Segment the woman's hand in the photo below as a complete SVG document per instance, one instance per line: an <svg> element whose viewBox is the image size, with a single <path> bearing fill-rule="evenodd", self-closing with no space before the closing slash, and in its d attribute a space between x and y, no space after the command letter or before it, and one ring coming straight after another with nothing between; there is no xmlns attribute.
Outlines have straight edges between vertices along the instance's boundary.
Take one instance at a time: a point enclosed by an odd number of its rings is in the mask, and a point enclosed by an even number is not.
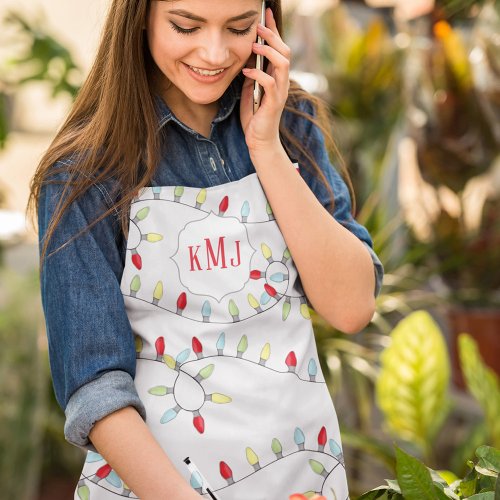
<svg viewBox="0 0 500 500"><path fill-rule="evenodd" d="M288 96L289 86L290 48L284 43L279 34L271 9L266 8L266 26L258 25L258 34L266 41L267 45L253 44L253 53L263 55L269 62L267 72L253 68L246 68L242 71L246 77L242 90L240 109L240 116L245 138L250 154L271 151L275 151L277 147L282 147L279 138L279 123ZM260 107L254 116L253 111L253 95L254 79L263 87L264 91Z"/></svg>

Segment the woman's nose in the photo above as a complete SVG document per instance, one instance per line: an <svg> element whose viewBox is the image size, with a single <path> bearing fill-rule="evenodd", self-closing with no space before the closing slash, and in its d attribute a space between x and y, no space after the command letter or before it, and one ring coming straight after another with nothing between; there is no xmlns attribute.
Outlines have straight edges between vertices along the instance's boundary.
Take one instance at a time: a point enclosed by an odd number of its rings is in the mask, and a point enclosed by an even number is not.
<svg viewBox="0 0 500 500"><path fill-rule="evenodd" d="M206 64L212 68L224 67L225 62L228 60L229 48L220 33L214 33L207 37L201 51L202 57Z"/></svg>

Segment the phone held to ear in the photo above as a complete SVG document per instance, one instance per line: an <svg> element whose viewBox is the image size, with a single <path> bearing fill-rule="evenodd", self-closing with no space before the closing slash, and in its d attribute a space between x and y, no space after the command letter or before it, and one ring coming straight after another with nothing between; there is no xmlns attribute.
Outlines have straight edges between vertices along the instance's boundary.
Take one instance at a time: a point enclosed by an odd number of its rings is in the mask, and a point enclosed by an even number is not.
<svg viewBox="0 0 500 500"><path fill-rule="evenodd" d="M256 81L254 81L253 100L253 113L255 114L259 108L260 104L262 98L263 90L262 86ZM256 54L256 69L263 70L264 66L264 57L260 54ZM260 23L265 26L265 16L266 4L265 0L262 0L261 12L261 16ZM265 42L259 35L256 42L264 46Z"/></svg>

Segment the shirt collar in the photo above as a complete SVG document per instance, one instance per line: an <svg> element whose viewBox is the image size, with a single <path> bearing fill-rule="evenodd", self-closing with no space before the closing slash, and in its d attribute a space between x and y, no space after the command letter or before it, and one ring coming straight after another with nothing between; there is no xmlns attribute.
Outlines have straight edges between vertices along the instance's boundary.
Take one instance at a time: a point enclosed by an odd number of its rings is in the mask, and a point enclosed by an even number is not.
<svg viewBox="0 0 500 500"><path fill-rule="evenodd" d="M243 74L238 74L233 80L220 99L220 106L217 114L213 121L214 122L220 122L227 118L233 110L237 102L241 97L241 90L244 79L245 78ZM165 102L162 97L157 94L154 94L157 115L158 117L158 128L162 128L167 123L171 120L185 127L173 113Z"/></svg>

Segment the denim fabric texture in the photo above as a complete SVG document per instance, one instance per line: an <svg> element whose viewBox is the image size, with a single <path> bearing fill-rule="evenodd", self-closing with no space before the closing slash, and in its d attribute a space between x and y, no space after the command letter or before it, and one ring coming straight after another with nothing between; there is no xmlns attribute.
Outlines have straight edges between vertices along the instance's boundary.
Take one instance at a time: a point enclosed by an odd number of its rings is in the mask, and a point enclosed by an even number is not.
<svg viewBox="0 0 500 500"><path fill-rule="evenodd" d="M144 420L147 413L134 385L136 363L134 337L126 312L120 286L126 254L126 242L120 232L117 214L113 213L46 260L41 276L41 292L48 336L50 367L56 399L67 417L64 430L66 441L86 450L97 451L87 437L95 422L121 408L133 405ZM156 98L159 128L164 130L163 154L151 185L209 187L239 180L255 171L250 159L239 117L239 101L242 78L237 77L221 98L219 112L212 122L210 137L205 137L178 120L160 97ZM383 276L383 267L372 248L372 241L367 230L353 219L347 186L330 162L321 132L307 121L285 111L283 118L287 126L308 148L318 163L333 189L335 200L334 218L364 243L372 256L376 281L375 296L379 293ZM95 184L68 209L57 228L49 246L49 254L111 207L113 200L113 181ZM63 188L62 184L50 184L42 187L38 215L40 246ZM328 192L321 182L302 167L299 173L325 208L329 208ZM60 172L55 178L64 182L68 178ZM312 114L313 109L306 106L302 110ZM292 158L300 164L301 158Z"/></svg>

